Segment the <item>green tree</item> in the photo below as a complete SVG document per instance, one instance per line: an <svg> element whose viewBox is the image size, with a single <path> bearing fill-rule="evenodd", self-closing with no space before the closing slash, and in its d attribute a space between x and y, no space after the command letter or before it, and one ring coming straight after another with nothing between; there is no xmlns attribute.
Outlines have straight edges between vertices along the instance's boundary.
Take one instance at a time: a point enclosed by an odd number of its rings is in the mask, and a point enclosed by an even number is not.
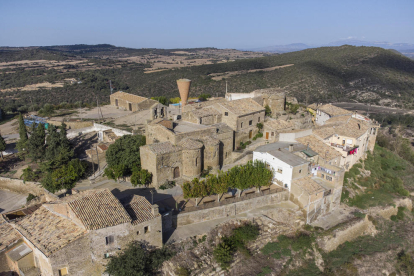
<svg viewBox="0 0 414 276"><path fill-rule="evenodd" d="M151 99L155 100L164 105L168 106L169 104L169 99L167 97L163 96L158 96L160 97L151 97Z"/></svg>
<svg viewBox="0 0 414 276"><path fill-rule="evenodd" d="M54 114L54 109L53 105L52 105L48 103L46 103L43 107L43 108L39 110L39 114L42 116L52 116L50 115Z"/></svg>
<svg viewBox="0 0 414 276"><path fill-rule="evenodd" d="M152 173L151 173L144 169L134 169L132 174L131 177L131 182L134 187L135 187L138 185L147 185L151 183L152 179Z"/></svg>
<svg viewBox="0 0 414 276"><path fill-rule="evenodd" d="M113 167L117 165L124 165L125 167L124 175L131 173L133 169L140 166L140 152L139 148L145 144L145 136L139 135L125 135L116 140L114 144L110 145L106 153L106 160L108 164L109 168Z"/></svg>
<svg viewBox="0 0 414 276"><path fill-rule="evenodd" d="M122 178L127 170L126 166L123 164L119 164L111 167L106 168L104 172L104 176L108 177L109 179L113 179L118 181L119 183L119 179Z"/></svg>
<svg viewBox="0 0 414 276"><path fill-rule="evenodd" d="M42 186L49 191L53 193L62 189L72 189L75 185L78 180L83 177L86 171L87 166L86 162L78 159L73 159L66 164L50 173L50 172L45 175L41 182Z"/></svg>
<svg viewBox="0 0 414 276"><path fill-rule="evenodd" d="M36 174L30 166L25 169L23 169L23 172L21 176L20 177L21 179L22 177L24 181L32 181L36 180Z"/></svg>
<svg viewBox="0 0 414 276"><path fill-rule="evenodd" d="M28 138L26 125L24 123L23 117L21 113L20 112L18 121L19 123L19 141L18 141L16 146L18 150L20 156L22 156L26 153L26 149L25 149Z"/></svg>
<svg viewBox="0 0 414 276"><path fill-rule="evenodd" d="M59 128L60 130L59 134L56 127L50 124L48 131L49 133L46 139L45 161L42 165L42 170L47 171L51 171L62 166L63 165L68 163L74 156L74 152L69 140L68 141L66 130L66 124L63 123Z"/></svg>
<svg viewBox="0 0 414 276"><path fill-rule="evenodd" d="M265 116L270 116L272 112L271 113L271 109L268 104L267 106L266 104L265 109Z"/></svg>
<svg viewBox="0 0 414 276"><path fill-rule="evenodd" d="M140 244L136 242L131 242L128 246L124 251L119 254L115 256L111 257L106 267L106 273L115 276L146 276L155 275L158 269L159 269L163 262L171 258L175 254L165 248L157 249L153 251L148 251L143 248Z"/></svg>
<svg viewBox="0 0 414 276"><path fill-rule="evenodd" d="M37 127L33 123L32 126L31 135L26 144L27 149L29 157L34 161L41 160L44 158L45 150L45 129L43 124L38 124Z"/></svg>
<svg viewBox="0 0 414 276"><path fill-rule="evenodd" d="M263 123L257 123L257 125L256 125L260 133L262 131L263 127Z"/></svg>
<svg viewBox="0 0 414 276"><path fill-rule="evenodd" d="M4 139L1 135L0 133L0 154L2 158L2 160L4 160L3 155L3 151L7 150L6 149L6 143Z"/></svg>

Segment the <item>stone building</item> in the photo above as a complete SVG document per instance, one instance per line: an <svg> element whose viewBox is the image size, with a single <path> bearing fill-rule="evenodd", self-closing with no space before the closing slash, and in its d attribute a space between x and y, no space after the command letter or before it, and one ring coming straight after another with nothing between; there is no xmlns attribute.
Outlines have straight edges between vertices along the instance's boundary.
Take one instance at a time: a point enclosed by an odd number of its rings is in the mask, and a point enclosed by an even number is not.
<svg viewBox="0 0 414 276"><path fill-rule="evenodd" d="M132 241L141 241L150 246L162 247L162 222L157 205L151 205L145 198L135 195L122 204L106 189L91 190L80 193L52 202L45 203L32 213L18 218L4 215L5 223L9 226L20 242L7 248L6 254L11 267L17 272L24 271L37 271L46 276L71 275L102 275L109 257L125 247ZM15 258L14 251L19 251L23 249L25 253L24 260Z"/></svg>
<svg viewBox="0 0 414 276"><path fill-rule="evenodd" d="M271 110L273 116L277 114L281 113L285 110L286 102L286 91L282 89L278 88L270 88L266 89L262 89L256 90L250 93L226 93L226 100L231 101L242 99L250 98L254 100L259 103L262 107L269 106Z"/></svg>
<svg viewBox="0 0 414 276"><path fill-rule="evenodd" d="M158 186L163 184L168 180L173 180L179 178L183 178L191 179L195 177L199 177L203 170L210 169L217 171L221 166L232 162L231 154L233 150L233 130L226 125L222 123L207 126L183 121L174 122L160 119L148 124L146 129L147 139L147 145L140 148L140 154L142 167L153 174L153 185Z"/></svg>
<svg viewBox="0 0 414 276"><path fill-rule="evenodd" d="M321 215L328 213L338 207L340 203L344 177L344 169L330 164L320 157L318 153L320 144L304 145L299 143L278 142L258 147L253 153L253 159L263 161L274 171L274 183L290 191L290 200L297 204L303 211L308 223L310 223L316 219Z"/></svg>
<svg viewBox="0 0 414 276"><path fill-rule="evenodd" d="M353 112L339 107L337 107L331 104L326 104L317 107L316 112L315 119L315 123L318 125L324 125L326 121L330 119L335 117L346 116L351 116Z"/></svg>
<svg viewBox="0 0 414 276"><path fill-rule="evenodd" d="M359 160L365 157L366 150L372 151L374 150L375 142L378 131L379 125L369 121L356 119L350 116L346 118L345 123L332 125L333 124L332 119L337 121L336 117L331 119L326 121L324 126L313 130L313 134L326 144L330 146L341 154L340 166L348 170Z"/></svg>
<svg viewBox="0 0 414 276"><path fill-rule="evenodd" d="M157 101L136 95L119 91L110 95L110 101L111 105L126 110L135 112L136 111L145 110L150 109L150 120L167 116L167 107L161 104Z"/></svg>

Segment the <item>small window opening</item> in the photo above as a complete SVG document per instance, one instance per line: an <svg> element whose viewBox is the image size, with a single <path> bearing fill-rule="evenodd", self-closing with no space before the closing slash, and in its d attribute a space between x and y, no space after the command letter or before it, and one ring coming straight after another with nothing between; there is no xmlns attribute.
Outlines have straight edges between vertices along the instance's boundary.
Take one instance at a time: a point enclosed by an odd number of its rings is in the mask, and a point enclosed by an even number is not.
<svg viewBox="0 0 414 276"><path fill-rule="evenodd" d="M224 115L227 116L228 116L228 112L225 112Z"/></svg>
<svg viewBox="0 0 414 276"><path fill-rule="evenodd" d="M106 241L106 245L109 245L114 243L114 237L112 234L111 236L107 236L105 239Z"/></svg>
<svg viewBox="0 0 414 276"><path fill-rule="evenodd" d="M149 231L149 226L145 226L144 229L144 233L148 233Z"/></svg>
<svg viewBox="0 0 414 276"><path fill-rule="evenodd" d="M249 123L249 125L252 125L252 120L250 120Z"/></svg>

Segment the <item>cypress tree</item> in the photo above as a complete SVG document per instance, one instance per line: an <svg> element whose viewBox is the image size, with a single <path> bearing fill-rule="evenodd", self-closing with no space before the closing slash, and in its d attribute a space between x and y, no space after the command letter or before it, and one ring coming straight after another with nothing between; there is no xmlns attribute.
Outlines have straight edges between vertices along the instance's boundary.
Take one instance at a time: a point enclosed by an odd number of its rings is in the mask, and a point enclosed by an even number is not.
<svg viewBox="0 0 414 276"><path fill-rule="evenodd" d="M2 158L2 160L4 159L3 156L3 152L6 148L6 143L4 139L1 135L0 133L0 154Z"/></svg>
<svg viewBox="0 0 414 276"><path fill-rule="evenodd" d="M19 123L19 136L20 138L16 146L20 155L21 156L25 154L25 150L26 144L28 140L27 130L25 125L24 122L22 114L20 113L18 121Z"/></svg>

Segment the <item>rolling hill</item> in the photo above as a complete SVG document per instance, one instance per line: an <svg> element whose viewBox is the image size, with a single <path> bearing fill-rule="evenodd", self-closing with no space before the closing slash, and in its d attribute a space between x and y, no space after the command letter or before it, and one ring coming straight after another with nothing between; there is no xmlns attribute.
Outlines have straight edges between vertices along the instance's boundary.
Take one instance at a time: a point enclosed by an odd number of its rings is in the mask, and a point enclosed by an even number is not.
<svg viewBox="0 0 414 276"><path fill-rule="evenodd" d="M76 70L76 68L66 71L57 69L35 68L28 70L24 68L2 69L0 77L0 89L22 86L46 81L55 82L67 78L75 78L81 81L81 84L53 88L49 90L2 92L2 99L0 105L10 109L31 103L40 106L47 102L55 104L63 102L73 103L78 101L93 103L97 97L104 102L108 102L110 93L107 82L110 78L117 89L147 97L156 96L178 97L175 80L185 77L193 80L191 95L208 93L214 96L223 96L225 92L225 84L227 80L229 92L249 92L259 88L280 87L303 102L316 102L355 101L389 105L397 103L408 108L414 108L413 98L414 88L414 61L390 50L374 47L362 47L348 46L315 48L294 52L257 58L241 59L229 62L169 69L148 74L143 70L152 64L122 62L116 57L120 54L135 55L133 51L109 45L98 49L86 45L81 49L60 46L18 50L20 56L39 51L43 54L48 53L48 57L55 60L79 57L86 59L91 55L95 58L87 60L101 66L93 70ZM146 49L161 55L163 51L167 54L174 50ZM219 81L211 78L219 73L227 77ZM4 57L0 51L0 61ZM266 68L270 70L254 70Z"/></svg>

